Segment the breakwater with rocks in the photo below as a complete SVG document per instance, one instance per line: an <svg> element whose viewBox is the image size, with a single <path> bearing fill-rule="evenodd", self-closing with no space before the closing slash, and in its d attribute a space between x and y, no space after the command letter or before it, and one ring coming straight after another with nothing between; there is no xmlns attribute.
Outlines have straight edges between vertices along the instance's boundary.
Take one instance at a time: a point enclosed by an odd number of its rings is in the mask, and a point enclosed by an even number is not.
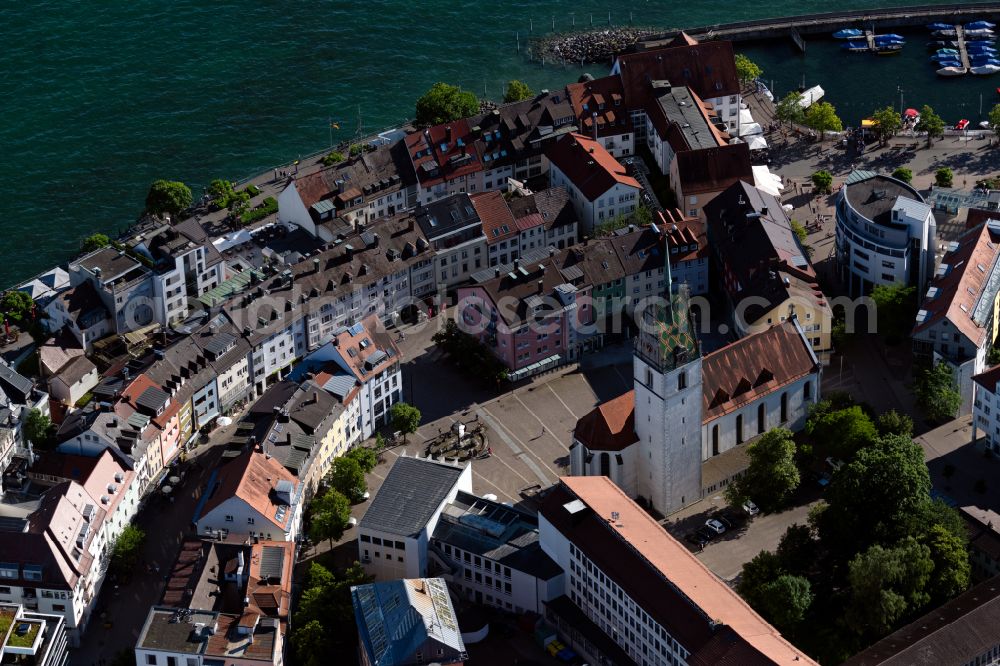
<svg viewBox="0 0 1000 666"><path fill-rule="evenodd" d="M614 54L628 49L641 41L662 33L662 29L628 27L630 28L613 28L549 35L532 40L529 51L530 58L546 63L558 63L562 62L574 64L603 63L609 62Z"/></svg>

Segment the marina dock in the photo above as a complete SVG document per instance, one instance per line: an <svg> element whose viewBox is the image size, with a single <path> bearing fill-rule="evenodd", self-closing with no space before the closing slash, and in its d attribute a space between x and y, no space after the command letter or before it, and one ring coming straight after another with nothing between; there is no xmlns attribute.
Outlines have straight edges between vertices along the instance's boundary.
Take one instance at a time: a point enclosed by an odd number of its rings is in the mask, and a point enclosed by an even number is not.
<svg viewBox="0 0 1000 666"><path fill-rule="evenodd" d="M955 25L958 49L963 69L964 68L968 71L971 65L965 38L965 28L961 25Z"/></svg>
<svg viewBox="0 0 1000 666"><path fill-rule="evenodd" d="M865 35L868 46L869 51L876 52L875 35L873 30L866 30Z"/></svg>

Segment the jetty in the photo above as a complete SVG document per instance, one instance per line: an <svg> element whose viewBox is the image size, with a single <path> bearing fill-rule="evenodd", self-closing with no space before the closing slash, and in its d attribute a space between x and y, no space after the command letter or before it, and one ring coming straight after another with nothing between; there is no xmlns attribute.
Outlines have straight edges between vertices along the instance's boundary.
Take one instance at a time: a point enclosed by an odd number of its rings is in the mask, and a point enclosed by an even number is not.
<svg viewBox="0 0 1000 666"><path fill-rule="evenodd" d="M869 30L865 30L865 36L869 51L876 52L875 34L873 30L867 29Z"/></svg>
<svg viewBox="0 0 1000 666"><path fill-rule="evenodd" d="M699 40L716 39L734 41L768 40L782 37L792 39L801 50L805 48L804 38L809 35L823 35L825 39L833 31L846 26L855 26L875 33L880 29L899 27L921 27L933 22L956 24L994 18L1000 13L1000 2L986 2L940 5L927 5L817 13L797 16L745 21L688 28L682 31ZM640 51L665 47L681 30L672 30L640 40L629 50Z"/></svg>
<svg viewBox="0 0 1000 666"><path fill-rule="evenodd" d="M970 70L971 65L965 37L965 29L963 25L955 25L956 33L956 37L958 45L958 49L962 66L966 71Z"/></svg>

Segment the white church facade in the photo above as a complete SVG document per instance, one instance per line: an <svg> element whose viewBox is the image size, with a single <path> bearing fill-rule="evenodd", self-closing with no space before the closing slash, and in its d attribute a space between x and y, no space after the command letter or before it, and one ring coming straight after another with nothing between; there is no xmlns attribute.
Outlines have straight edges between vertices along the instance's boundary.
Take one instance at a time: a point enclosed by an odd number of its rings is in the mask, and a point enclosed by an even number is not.
<svg viewBox="0 0 1000 666"><path fill-rule="evenodd" d="M668 515L720 489L745 469L745 445L768 430L780 426L796 432L804 426L810 404L818 402L822 367L799 323L792 318L702 357L687 309L687 298L682 294L675 297L673 305L637 338L633 364L634 390L601 404L577 422L570 454L572 476L607 475L633 499L641 499L661 514Z"/></svg>

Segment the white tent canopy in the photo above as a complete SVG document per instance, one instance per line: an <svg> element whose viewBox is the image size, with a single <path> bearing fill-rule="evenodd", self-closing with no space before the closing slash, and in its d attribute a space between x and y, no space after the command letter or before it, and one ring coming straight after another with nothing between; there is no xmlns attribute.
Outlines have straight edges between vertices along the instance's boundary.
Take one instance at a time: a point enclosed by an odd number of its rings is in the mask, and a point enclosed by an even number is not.
<svg viewBox="0 0 1000 666"><path fill-rule="evenodd" d="M749 137L748 143L750 150L760 150L767 149L768 145L766 139L761 135L756 135Z"/></svg>
<svg viewBox="0 0 1000 666"><path fill-rule="evenodd" d="M750 110L743 107L739 112L739 121L742 126L746 126L755 123L755 121L752 116Z"/></svg>
<svg viewBox="0 0 1000 666"><path fill-rule="evenodd" d="M780 197L780 192L783 188L781 176L771 173L766 165L759 166L752 166L755 186L764 191L776 197Z"/></svg>
<svg viewBox="0 0 1000 666"><path fill-rule="evenodd" d="M751 123L748 125L741 125L740 130L740 137L746 137L763 134L763 128L757 123Z"/></svg>

